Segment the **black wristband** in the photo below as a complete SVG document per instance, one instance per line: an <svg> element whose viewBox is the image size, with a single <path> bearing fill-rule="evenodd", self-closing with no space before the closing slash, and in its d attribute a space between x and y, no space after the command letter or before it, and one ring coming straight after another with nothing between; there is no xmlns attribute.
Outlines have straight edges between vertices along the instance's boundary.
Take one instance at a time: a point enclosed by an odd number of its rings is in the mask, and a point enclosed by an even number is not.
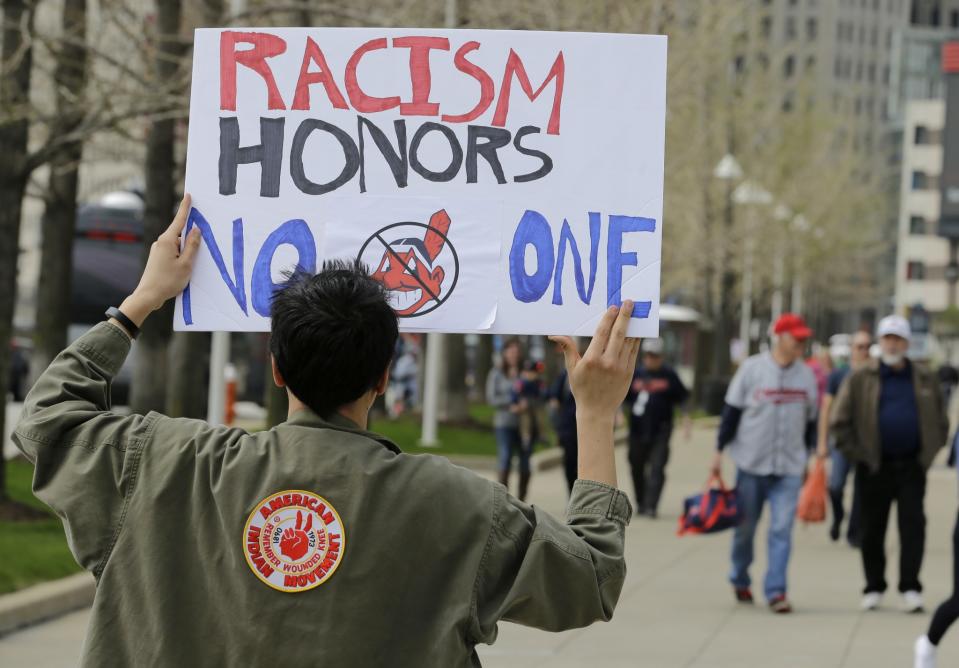
<svg viewBox="0 0 959 668"><path fill-rule="evenodd" d="M116 307L111 307L106 310L105 315L108 318L114 318L125 328L133 340L139 335L139 327L136 326L131 319L124 314Z"/></svg>

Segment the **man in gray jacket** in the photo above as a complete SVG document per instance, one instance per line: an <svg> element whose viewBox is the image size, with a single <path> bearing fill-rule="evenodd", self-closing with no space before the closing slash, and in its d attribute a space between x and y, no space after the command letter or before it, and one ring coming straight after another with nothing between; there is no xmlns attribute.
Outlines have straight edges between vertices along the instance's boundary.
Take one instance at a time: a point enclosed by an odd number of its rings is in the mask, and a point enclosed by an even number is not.
<svg viewBox="0 0 959 668"><path fill-rule="evenodd" d="M814 374L802 361L805 345L812 333L801 316L786 313L772 325L773 345L771 351L748 358L737 371L727 392L712 471L716 476L720 473L722 451L728 451L737 466L737 487L744 517L734 534L731 558L732 566L729 578L737 600L746 604L753 601L748 570L753 560L753 544L756 527L764 505L769 504L771 516L768 541L768 567L764 583L764 593L772 612L783 614L793 611L787 596L787 568L791 550L791 533L809 450L814 445L817 404L817 388Z"/></svg>

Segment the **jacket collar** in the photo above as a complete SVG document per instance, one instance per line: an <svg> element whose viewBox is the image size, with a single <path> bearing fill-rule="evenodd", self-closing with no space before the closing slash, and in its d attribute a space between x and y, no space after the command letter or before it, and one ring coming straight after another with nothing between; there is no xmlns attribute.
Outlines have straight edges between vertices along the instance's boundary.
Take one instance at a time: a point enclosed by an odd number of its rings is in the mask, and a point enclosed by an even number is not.
<svg viewBox="0 0 959 668"><path fill-rule="evenodd" d="M309 408L305 407L293 413L285 423L300 426L324 429L329 429L356 434L376 441L388 450L396 454L401 454L402 450L390 440L378 434L359 428L357 424L339 413L335 413L324 419Z"/></svg>

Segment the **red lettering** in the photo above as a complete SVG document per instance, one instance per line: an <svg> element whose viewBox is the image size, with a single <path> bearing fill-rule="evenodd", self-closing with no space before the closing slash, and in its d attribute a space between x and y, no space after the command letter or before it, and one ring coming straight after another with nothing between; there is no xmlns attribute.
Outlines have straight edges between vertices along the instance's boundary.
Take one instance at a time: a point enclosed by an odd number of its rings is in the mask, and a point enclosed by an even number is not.
<svg viewBox="0 0 959 668"><path fill-rule="evenodd" d="M308 37L295 92L292 109L297 110L309 110L311 105L310 96L310 85L318 83L323 85L332 106L339 109L348 109L347 104L333 78L323 52L313 39ZM315 72L310 72L309 68L312 63L316 64L319 70Z"/></svg>
<svg viewBox="0 0 959 668"><path fill-rule="evenodd" d="M260 510L261 514L264 519L268 519L270 517L271 513L271 508L265 505Z"/></svg>
<svg viewBox="0 0 959 668"><path fill-rule="evenodd" d="M292 505L297 506L301 506L303 497L299 494L293 494L291 498L291 501Z"/></svg>
<svg viewBox="0 0 959 668"><path fill-rule="evenodd" d="M293 587L297 586L297 576L293 575L286 575L284 579L284 587Z"/></svg>
<svg viewBox="0 0 959 668"><path fill-rule="evenodd" d="M270 510L275 513L277 510L282 508L289 503L284 503L284 497L280 497L278 496L270 501Z"/></svg>
<svg viewBox="0 0 959 668"><path fill-rule="evenodd" d="M264 81L267 87L269 110L286 109L272 72L265 59L282 54L286 51L286 43L282 38L268 33L225 31L221 33L220 54L220 108L223 110L236 111L236 86L237 64L241 64L255 71ZM236 43L252 44L252 49L237 51Z"/></svg>
<svg viewBox="0 0 959 668"><path fill-rule="evenodd" d="M290 506L292 503L292 498L290 494L285 494L282 498L282 503L283 507Z"/></svg>
<svg viewBox="0 0 959 668"><path fill-rule="evenodd" d="M449 39L438 37L421 37L408 37L394 38L392 43L395 48L410 48L409 65L412 89L412 101L408 103L400 103L399 108L401 115L414 115L437 116L440 104L428 102L431 85L431 76L429 56L430 50L435 49L449 51Z"/></svg>
<svg viewBox="0 0 959 668"><path fill-rule="evenodd" d="M480 85L480 96L479 100L472 110L460 115L443 115L440 120L452 123L473 121L485 112L491 104L494 97L494 83L491 77L480 67L472 63L466 59L466 54L480 47L480 42L470 41L461 46L454 56L454 64L458 70L476 79Z"/></svg>
<svg viewBox="0 0 959 668"><path fill-rule="evenodd" d="M334 517L332 513L324 508L324 512L317 511L326 525L331 525L334 521Z"/></svg>
<svg viewBox="0 0 959 668"><path fill-rule="evenodd" d="M387 110L396 107L400 104L400 98L397 96L381 98L366 95L361 89L357 81L356 70L359 63L363 56L370 51L388 48L386 38L380 38L369 41L362 45L353 53L348 62L345 73L345 84L350 102L355 110L361 113L372 113Z"/></svg>
<svg viewBox="0 0 959 668"><path fill-rule="evenodd" d="M534 92L522 61L516 52L510 49L498 100L492 123L493 126L504 127L507 120L512 79L514 74L526 95L532 102L541 94L550 81L555 80L554 98L547 128L547 134L559 134L560 116L560 106L562 98L565 70L563 52L558 54L547 76L538 89Z"/></svg>
<svg viewBox="0 0 959 668"><path fill-rule="evenodd" d="M306 507L311 510L315 510L319 502L315 497L307 497L306 502Z"/></svg>

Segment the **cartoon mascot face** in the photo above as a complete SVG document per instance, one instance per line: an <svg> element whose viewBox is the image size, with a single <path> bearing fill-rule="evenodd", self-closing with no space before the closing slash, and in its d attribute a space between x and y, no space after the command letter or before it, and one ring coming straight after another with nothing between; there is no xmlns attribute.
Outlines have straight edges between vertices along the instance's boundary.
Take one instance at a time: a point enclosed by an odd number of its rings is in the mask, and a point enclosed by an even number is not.
<svg viewBox="0 0 959 668"><path fill-rule="evenodd" d="M399 317L415 315L430 302L440 302L442 284L446 275L443 266L433 266L446 243L446 237L451 221L444 209L432 215L423 239L412 237L402 238L391 242L389 248L385 251L373 276L390 291L390 303Z"/></svg>

